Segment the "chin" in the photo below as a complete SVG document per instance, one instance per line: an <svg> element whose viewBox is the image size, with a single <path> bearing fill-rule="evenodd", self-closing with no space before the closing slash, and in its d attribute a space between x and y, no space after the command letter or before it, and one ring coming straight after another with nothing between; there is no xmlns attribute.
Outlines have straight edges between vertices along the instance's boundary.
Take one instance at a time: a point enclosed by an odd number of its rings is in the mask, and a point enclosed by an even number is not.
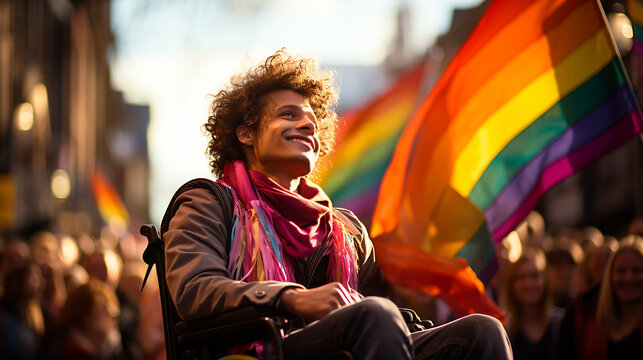
<svg viewBox="0 0 643 360"><path fill-rule="evenodd" d="M296 176L299 177L306 176L313 172L317 163L317 156L313 157L306 155L304 155L299 157L294 161L293 168L296 172Z"/></svg>
<svg viewBox="0 0 643 360"><path fill-rule="evenodd" d="M313 172L314 168L314 164L300 164L296 169L294 172L295 177L304 177L308 175Z"/></svg>

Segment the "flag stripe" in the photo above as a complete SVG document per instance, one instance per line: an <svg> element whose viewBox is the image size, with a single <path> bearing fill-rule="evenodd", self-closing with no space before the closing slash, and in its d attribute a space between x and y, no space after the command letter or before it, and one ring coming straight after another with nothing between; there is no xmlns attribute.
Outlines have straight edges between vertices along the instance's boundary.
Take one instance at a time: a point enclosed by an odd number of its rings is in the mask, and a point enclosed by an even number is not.
<svg viewBox="0 0 643 360"><path fill-rule="evenodd" d="M348 208L346 201L347 198L351 198L363 193L368 192L373 187L379 187L380 181L382 176L386 170L388 161L383 161L359 173L359 178L347 182L333 194L333 204Z"/></svg>
<svg viewBox="0 0 643 360"><path fill-rule="evenodd" d="M467 102L453 114L452 121L444 135L440 138L431 160L432 167L427 172L445 171L445 163L452 164L456 158L455 177L451 182L452 186L466 196L474 184L467 184L463 190L459 183L460 171L469 174L468 161L472 157L477 158L480 153L477 148L482 137L486 143L486 127L495 125L502 128L504 136L512 137L507 132L506 122L518 127L530 122L543 112L548 106L556 102L560 88L573 86L584 79L588 71L594 71L596 63L590 62L593 66L575 75L575 79L564 79L573 83L558 84L556 75L570 68L585 63L587 54L594 55L595 42L603 42L601 49L610 48L609 36L604 28L604 34L596 34L601 30L602 20L593 15L594 9L591 3L585 3L573 11L555 27L543 34L500 68L496 70L487 82L475 88L475 92ZM472 168L479 171L487 165L483 162ZM494 141L489 141L497 146L502 144ZM604 56L611 57L608 50ZM583 28L582 32L574 31L579 28ZM496 152L486 154L493 157ZM525 112L526 108L532 112ZM515 119L522 119L520 123Z"/></svg>
<svg viewBox="0 0 643 360"><path fill-rule="evenodd" d="M122 200L117 191L108 179L100 170L96 170L91 177L91 182L92 190L97 207L101 216L106 223L121 226L127 226L129 223L129 214Z"/></svg>
<svg viewBox="0 0 643 360"><path fill-rule="evenodd" d="M545 73L519 93L490 117L486 118L484 123L457 158L450 183L455 190L467 196L490 162L502 149L513 138L563 97L593 76L602 68L611 61L614 55L610 37L606 29L602 29L557 65Z"/></svg>
<svg viewBox="0 0 643 360"><path fill-rule="evenodd" d="M342 118L345 120L338 130L338 142L341 143L350 139L351 135L356 133L364 127L372 128L371 118L390 107L397 106L398 103L407 101L407 97L417 99L419 95L417 91L426 75L425 73L432 71L432 63L424 62L413 69L401 75L397 81L389 89L372 101L356 109L343 114Z"/></svg>
<svg viewBox="0 0 643 360"><path fill-rule="evenodd" d="M488 229L486 223L483 223L471 238L455 255L455 257L466 258L469 265L479 276L488 265L490 261L495 255L495 247L494 242ZM482 279L483 283L486 280Z"/></svg>
<svg viewBox="0 0 643 360"><path fill-rule="evenodd" d="M551 10L547 8L546 2L534 2L523 12L501 29L487 42L480 40L476 47L480 49L467 55L462 55L465 59L450 80L451 92L443 95L443 100L451 103L449 113L453 116L453 110L460 112L471 102L473 97L481 92L481 88L491 83L502 84L505 95L511 96L511 89L519 88L521 83L526 85L553 64L557 62L599 29L601 22L591 12L592 5L588 3L580 4L578 9L568 6L554 14L550 14ZM519 71L513 73L512 81L507 82L502 78L498 79L498 72L502 69L514 69ZM547 16L548 22L541 28L525 28L524 23L539 22L542 16ZM548 39L563 37L568 41L551 43ZM568 30L583 27L583 32ZM527 67L525 62L535 65L537 67Z"/></svg>
<svg viewBox="0 0 643 360"><path fill-rule="evenodd" d="M477 28L453 60L431 94L410 122L400 140L388 172L383 181L383 187L387 188L387 197L381 199L376 210L384 214L371 230L376 234L391 231L398 221L412 213L426 212L425 220L430 218L443 188L448 183L450 171L438 166L427 172L427 154L434 159L452 158L458 153L450 151L454 149L446 145L445 155L436 156L435 148L442 138L455 138L445 136L445 132L456 111L463 108L480 89L504 67L527 49L545 33L555 33L563 23L567 24L570 14L578 14L581 8L586 9L588 1L560 1L520 2L516 5L509 1L497 1L492 3ZM544 54L545 62L532 61L541 66L534 70L522 65L510 79L505 78L503 86L488 95L503 91L505 102L511 98L511 89L520 90L516 85L522 82L524 86L551 66L551 57L554 63L566 55L566 46L563 41L552 45L555 51ZM593 25L597 15L585 16L586 25L577 26L575 30L582 29L580 37L571 37L577 39L594 34ZM423 199L422 203L410 202L404 207L400 206L402 199L407 197L405 189L421 191L411 196ZM482 115L488 108L476 109L473 119L462 118L475 133L476 125L469 120L484 120ZM501 18L509 13L505 9L523 5L523 10L506 18ZM455 127L451 132L458 135L455 139L466 142L468 138L467 134L459 134ZM420 163L407 161L417 154L425 160ZM525 77L522 72L533 74L533 78ZM421 227L427 224L416 224ZM576 19L577 15L570 16Z"/></svg>
<svg viewBox="0 0 643 360"><path fill-rule="evenodd" d="M423 250L445 257L454 257L476 233L480 227L485 222L484 213L471 202L453 189L446 187L442 194L430 223L426 230L425 236L420 244Z"/></svg>
<svg viewBox="0 0 643 360"><path fill-rule="evenodd" d="M639 24L643 24L643 4L642 4L638 1L633 0L629 0L627 4L628 6L628 12L633 22L635 22Z"/></svg>
<svg viewBox="0 0 643 360"><path fill-rule="evenodd" d="M337 199L337 193L342 191L342 188L348 185L357 178L365 178L364 173L376 167L387 166L390 159L398 139L401 133L401 129L397 128L388 133L386 138L380 140L366 153L360 154L359 161L356 159L342 166L333 167L332 172L332 176L327 178L323 185L323 187L328 194L332 194L333 200Z"/></svg>
<svg viewBox="0 0 643 360"><path fill-rule="evenodd" d="M392 136L395 135L392 140L396 140L416 102L416 96L405 96L397 101L395 104L390 104L390 108L382 110L367 119L369 119L368 126L363 126L341 142L341 149L334 155L333 162L333 166L337 169L354 166L356 161L362 156L373 149L378 147L380 143L391 140Z"/></svg>
<svg viewBox="0 0 643 360"><path fill-rule="evenodd" d="M334 190L328 190L327 185L331 180L339 186L343 183L333 180L337 171L341 172L342 168L351 167L355 162L359 162L361 157L370 150L377 147L380 142L387 141L392 135L397 139L417 102L419 95L418 90L425 72L432 70L432 64L424 61L422 64L404 74L384 93L363 107L343 115L342 122L337 135L337 145L334 152L327 161L331 166L322 174L320 183L331 197Z"/></svg>
<svg viewBox="0 0 643 360"><path fill-rule="evenodd" d="M617 91L625 82L625 75L622 71L619 59L614 59L594 77L565 97L546 112L510 142L489 165L470 193L469 197L480 209L486 209L493 200L513 177L523 167L546 146L563 133L567 128L575 123Z"/></svg>
<svg viewBox="0 0 643 360"><path fill-rule="evenodd" d="M623 144L627 140L642 130L643 126L643 120L638 109L627 115L624 120L620 121L617 125L593 140L585 144L579 149L570 155L560 159L544 170L538 182L530 193L523 201L518 209L500 226L493 231L493 236L496 241L500 241L505 236L533 209L542 195L559 183L599 157Z"/></svg>
<svg viewBox="0 0 643 360"><path fill-rule="evenodd" d="M632 22L633 34L636 40L640 41L643 40L643 27L640 25L634 22Z"/></svg>
<svg viewBox="0 0 643 360"><path fill-rule="evenodd" d="M432 72L437 64L435 60L427 60L403 74L381 95L367 104L342 116L335 152L320 162L318 176L319 182L335 205L351 209L366 225L370 224L380 182L403 128L418 102L421 87L428 72Z"/></svg>
<svg viewBox="0 0 643 360"><path fill-rule="evenodd" d="M363 214L358 218L365 224L371 222L372 210L376 203L379 186L379 182L364 189L364 192L351 196L346 196L338 206L339 207L346 208L351 210L356 214Z"/></svg>
<svg viewBox="0 0 643 360"><path fill-rule="evenodd" d="M624 116L636 108L635 101L628 87L624 86L619 92L572 127L567 130L557 139L545 148L525 166L505 188L485 211L487 223L492 232L512 214L526 197L537 183L539 175L549 166L610 128Z"/></svg>

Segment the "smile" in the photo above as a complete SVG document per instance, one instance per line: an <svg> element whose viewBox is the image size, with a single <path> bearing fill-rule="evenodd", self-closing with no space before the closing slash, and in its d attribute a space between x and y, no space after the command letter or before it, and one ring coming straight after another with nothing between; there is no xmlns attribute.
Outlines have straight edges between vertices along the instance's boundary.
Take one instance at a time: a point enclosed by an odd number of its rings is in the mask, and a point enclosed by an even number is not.
<svg viewBox="0 0 643 360"><path fill-rule="evenodd" d="M315 144L313 140L307 137L293 136L287 136L286 139L287 141L297 143L303 144L310 148L310 149L315 150Z"/></svg>

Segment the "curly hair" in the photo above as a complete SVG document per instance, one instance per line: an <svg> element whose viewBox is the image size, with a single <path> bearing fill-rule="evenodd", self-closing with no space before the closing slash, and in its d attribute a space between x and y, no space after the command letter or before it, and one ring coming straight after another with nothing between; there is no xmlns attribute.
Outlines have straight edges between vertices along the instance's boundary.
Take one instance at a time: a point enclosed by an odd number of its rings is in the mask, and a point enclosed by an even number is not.
<svg viewBox="0 0 643 360"><path fill-rule="evenodd" d="M208 122L203 125L209 137L209 141L206 154L210 160L211 171L217 177L222 177L225 164L237 160L246 161L242 145L236 135L237 127L244 125L257 132L262 112L264 95L277 90L291 90L304 96L313 110L318 121L318 135L320 143L320 158L330 153L334 145L334 139L338 119L334 109L338 96L337 91L333 84L333 73L319 71L316 61L309 58L296 58L289 55L283 47L259 65L244 74L233 76L228 87L213 96Z"/></svg>

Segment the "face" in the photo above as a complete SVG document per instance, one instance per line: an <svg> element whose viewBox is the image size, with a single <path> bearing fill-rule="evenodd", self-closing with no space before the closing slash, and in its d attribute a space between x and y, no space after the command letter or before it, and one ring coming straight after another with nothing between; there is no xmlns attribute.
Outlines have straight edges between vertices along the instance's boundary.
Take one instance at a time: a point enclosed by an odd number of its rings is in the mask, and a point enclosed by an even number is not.
<svg viewBox="0 0 643 360"><path fill-rule="evenodd" d="M515 278L513 282L513 291L518 302L523 305L532 305L538 303L544 295L545 289L545 280L543 274L538 269L534 263L530 261L526 261L517 266Z"/></svg>
<svg viewBox="0 0 643 360"><path fill-rule="evenodd" d="M40 269L37 265L31 266L24 283L23 284L23 290L25 294L25 297L30 299L35 298L42 296L44 290L45 284L45 280Z"/></svg>
<svg viewBox="0 0 643 360"><path fill-rule="evenodd" d="M641 301L643 294L643 260L635 251L624 251L616 257L613 265L611 277L614 293L619 301L624 302L630 302Z"/></svg>
<svg viewBox="0 0 643 360"><path fill-rule="evenodd" d="M308 101L300 94L290 90L279 90L266 94L263 99L263 112L256 133L243 126L237 129L237 135L240 141L246 146L246 157L249 168L263 173L272 178L286 178L295 179L308 174L314 169L319 154L320 144L316 132L318 124L317 119Z"/></svg>
<svg viewBox="0 0 643 360"><path fill-rule="evenodd" d="M556 294L561 294L568 293L571 286L574 268L572 264L565 262L561 262L557 263L550 263L548 267L548 275L552 291Z"/></svg>

